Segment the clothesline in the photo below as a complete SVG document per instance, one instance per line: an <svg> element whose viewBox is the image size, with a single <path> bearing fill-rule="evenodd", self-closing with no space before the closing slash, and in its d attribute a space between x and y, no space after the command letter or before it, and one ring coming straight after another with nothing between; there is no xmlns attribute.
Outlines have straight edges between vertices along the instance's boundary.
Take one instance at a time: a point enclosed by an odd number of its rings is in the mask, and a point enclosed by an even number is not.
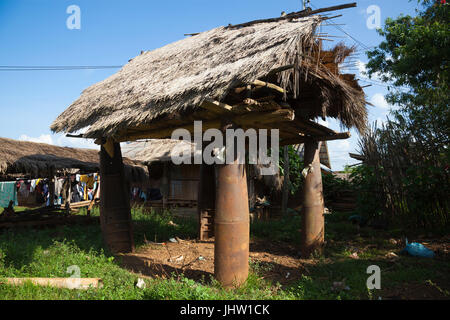
<svg viewBox="0 0 450 320"><path fill-rule="evenodd" d="M30 200L37 204L45 204L46 206L55 205L60 205L67 200L72 203L81 201L92 200L94 196L94 191L98 182L98 174L95 173L86 175L72 174L68 176L59 177L53 180L48 178L28 179L24 179L18 178L14 181L8 181L0 182L0 207L6 208L12 200L14 206L20 205L19 201L25 201L28 205ZM54 198L51 200L50 184L54 184L53 192ZM29 198L34 197L34 199Z"/></svg>

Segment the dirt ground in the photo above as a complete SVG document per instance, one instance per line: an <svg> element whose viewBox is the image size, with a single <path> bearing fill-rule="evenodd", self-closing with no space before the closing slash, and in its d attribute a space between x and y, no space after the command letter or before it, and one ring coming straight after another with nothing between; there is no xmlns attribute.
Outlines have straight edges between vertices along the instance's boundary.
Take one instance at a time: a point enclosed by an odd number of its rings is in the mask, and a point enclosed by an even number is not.
<svg viewBox="0 0 450 320"><path fill-rule="evenodd" d="M183 274L187 277L196 281L203 280L208 283L214 273L214 241L182 240L178 238L176 243L169 242L160 244L150 243L139 249L136 253L120 255L121 265L131 271L144 277L168 279L173 275L179 275ZM298 247L293 244L256 239L252 239L250 243L250 260L256 264L264 278L270 280L274 283L278 282L283 286L290 284L301 278L302 274L310 274L308 267L314 267L315 260L299 259ZM382 290L381 294L386 300L447 299L449 298L439 290L439 286L432 283L417 283L413 280L399 287ZM449 238L435 240L423 239L423 243L436 252L438 260L449 261ZM403 246L398 238L396 247L400 250Z"/></svg>
<svg viewBox="0 0 450 320"><path fill-rule="evenodd" d="M142 248L135 253L121 255L122 265L128 269L144 276L152 277L169 278L173 273L178 274L184 273L186 277L196 280L204 279L207 283L214 272L214 241L179 240L179 243L150 244ZM259 267L263 269L263 278L271 280L275 283L278 282L283 285L299 279L304 272L307 264L304 260L300 260L298 256L298 249L285 243L280 244L259 240L252 240L250 243L250 258L252 262L257 262Z"/></svg>

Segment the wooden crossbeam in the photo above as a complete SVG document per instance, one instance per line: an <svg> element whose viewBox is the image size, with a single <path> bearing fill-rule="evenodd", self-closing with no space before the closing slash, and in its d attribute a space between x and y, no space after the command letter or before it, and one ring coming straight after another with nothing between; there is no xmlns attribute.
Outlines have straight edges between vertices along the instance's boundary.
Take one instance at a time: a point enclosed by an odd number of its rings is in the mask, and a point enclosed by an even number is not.
<svg viewBox="0 0 450 320"><path fill-rule="evenodd" d="M260 80L256 80L251 84L258 87L266 87L280 93L284 94L285 92L286 91L282 88L274 84L267 82L265 82Z"/></svg>
<svg viewBox="0 0 450 320"><path fill-rule="evenodd" d="M201 107L212 112L217 114L232 113L233 107L221 102L216 101L209 99L205 99L200 106Z"/></svg>
<svg viewBox="0 0 450 320"><path fill-rule="evenodd" d="M348 8L356 7L358 5L355 3L350 3L348 4L340 5L314 10L309 9L297 12L290 13L282 17L263 19L256 20L240 24L234 25L230 25L226 28L240 28L253 25L253 24L262 23L275 22L283 20L288 20L305 17L325 12L340 10Z"/></svg>
<svg viewBox="0 0 450 320"><path fill-rule="evenodd" d="M158 139L171 138L172 132L178 129L185 129L192 133L194 130L194 123L190 122L176 127L170 127L159 129L143 131L128 132L115 140L118 142L135 141L141 139ZM209 121L203 121L202 126L203 131L214 128L220 128L221 124L221 120L213 120Z"/></svg>
<svg viewBox="0 0 450 320"><path fill-rule="evenodd" d="M254 126L258 128L258 124L265 124L277 122L292 121L295 117L295 112L291 109L282 109L273 111L265 112L253 112L238 116L234 117L233 120L236 123L244 127Z"/></svg>
<svg viewBox="0 0 450 320"><path fill-rule="evenodd" d="M287 139L282 140L280 143L281 146L287 145L291 145L300 144L307 142L308 140L323 141L342 140L350 138L351 136L350 132L344 132L340 133L337 133L332 135L316 136L305 136L297 138Z"/></svg>
<svg viewBox="0 0 450 320"><path fill-rule="evenodd" d="M257 126L272 123L277 123L291 121L295 118L295 112L291 109L280 109L280 110L261 112L252 112L244 114L233 114L230 119L237 124L245 128L252 127L259 128ZM118 142L133 141L141 139L157 139L170 138L174 130L179 129L185 129L192 133L194 130L194 125L191 121L176 127L171 127L142 131L129 131L115 140ZM214 128L221 128L221 118L208 121L203 121L202 126L203 131Z"/></svg>

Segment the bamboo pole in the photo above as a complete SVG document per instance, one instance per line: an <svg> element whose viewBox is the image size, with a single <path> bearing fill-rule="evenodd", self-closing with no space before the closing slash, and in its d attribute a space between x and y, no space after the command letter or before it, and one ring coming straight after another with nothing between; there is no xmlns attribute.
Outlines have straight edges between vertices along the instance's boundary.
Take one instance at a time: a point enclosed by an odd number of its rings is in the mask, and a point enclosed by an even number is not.
<svg viewBox="0 0 450 320"><path fill-rule="evenodd" d="M288 146L283 147L284 155L284 177L283 181L282 202L282 214L285 218L287 215L287 211L289 192L289 178L290 180L289 173L289 157Z"/></svg>

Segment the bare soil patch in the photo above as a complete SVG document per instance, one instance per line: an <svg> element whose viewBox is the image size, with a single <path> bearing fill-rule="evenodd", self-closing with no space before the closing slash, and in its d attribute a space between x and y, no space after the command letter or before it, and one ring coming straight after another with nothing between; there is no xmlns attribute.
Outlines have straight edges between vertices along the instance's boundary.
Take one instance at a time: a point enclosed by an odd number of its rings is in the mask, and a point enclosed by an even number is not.
<svg viewBox="0 0 450 320"><path fill-rule="evenodd" d="M170 278L173 274L178 275L184 274L184 276L198 281L202 279L208 282L214 273L214 240L206 241L202 242L194 240L182 240L176 243L169 242L162 244L149 244L141 248L135 253L119 255L122 266L136 273L153 278ZM297 254L298 249L293 245L260 240L252 240L250 244L250 257L251 261L256 267L263 278L285 285L299 279L306 269L306 265L311 261L299 259Z"/></svg>

